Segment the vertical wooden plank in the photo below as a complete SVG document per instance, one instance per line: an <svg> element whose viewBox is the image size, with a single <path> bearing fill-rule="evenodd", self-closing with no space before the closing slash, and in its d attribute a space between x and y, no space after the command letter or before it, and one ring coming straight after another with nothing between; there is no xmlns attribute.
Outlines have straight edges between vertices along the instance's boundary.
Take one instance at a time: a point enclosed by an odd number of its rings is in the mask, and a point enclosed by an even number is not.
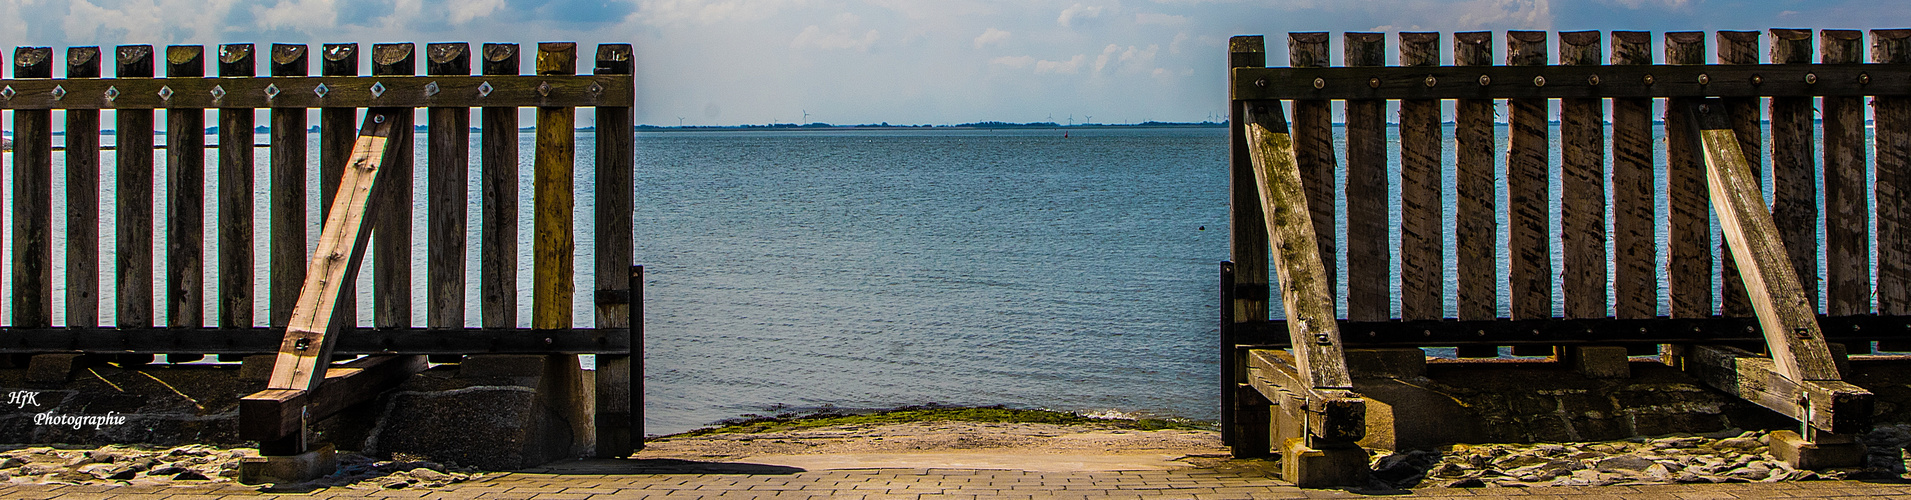
<svg viewBox="0 0 1911 500"><path fill-rule="evenodd" d="M153 136L153 111L146 109L116 111L115 133L116 263L116 324L121 328L147 328L153 326L153 213L154 209ZM123 45L116 48L116 76L120 78L151 78L154 74L153 49L151 45Z"/></svg>
<svg viewBox="0 0 1911 500"><path fill-rule="evenodd" d="M1604 99L1561 99L1561 191L1562 195L1561 242L1564 255L1562 286L1565 316L1571 318L1598 318L1606 316L1608 301L1608 276L1606 247L1605 136L1605 106ZM1565 65L1599 65L1603 63L1601 33L1596 31L1560 32L1560 62Z"/></svg>
<svg viewBox="0 0 1911 500"><path fill-rule="evenodd" d="M544 329L567 328L571 326L572 296L574 292L574 234L572 217L574 188L574 146L575 109L566 107L539 107L537 113L534 183L533 288L533 328ZM538 75L574 75L576 70L576 44L571 42L546 42L539 44L536 66Z"/></svg>
<svg viewBox="0 0 1911 500"><path fill-rule="evenodd" d="M1229 154L1230 232L1230 265L1224 262L1222 290L1221 396L1223 441L1236 456L1253 457L1268 456L1270 449L1268 433L1269 405L1266 399L1246 387L1249 383L1246 350L1237 348L1229 332L1234 321L1265 320L1269 315L1269 240L1259 199L1258 187L1246 141L1246 110L1243 102L1230 100ZM1231 68L1266 67L1265 39L1260 36L1236 36L1230 39L1229 60ZM1321 51L1325 51L1325 33L1292 34L1293 37L1320 37ZM1295 61L1312 61L1312 54L1296 51ZM1296 109L1305 106L1303 102L1295 101Z"/></svg>
<svg viewBox="0 0 1911 500"><path fill-rule="evenodd" d="M320 221L326 220L358 134L357 110L353 108L323 108L320 113L319 164L320 172ZM355 76L359 74L358 44L323 44L320 67L322 76ZM354 299L340 302L336 314L347 327L357 325L357 304ZM345 283L340 292L344 297L356 297L355 283Z"/></svg>
<svg viewBox="0 0 1911 500"><path fill-rule="evenodd" d="M1712 262L1707 195L1701 154L1692 146L1698 143L1692 133L1691 98L1672 98L1667 100L1665 129L1667 137L1667 186L1670 256L1668 275L1671 315L1675 318L1703 318L1713 315L1711 277ZM1664 34L1667 64L1702 64L1706 63L1705 32L1669 32Z"/></svg>
<svg viewBox="0 0 1911 500"><path fill-rule="evenodd" d="M1815 100L1807 96L1770 98L1773 216L1804 293L1814 310L1818 307L1819 297L1817 226L1819 222L1814 126L1816 119ZM1813 63L1813 32L1808 29L1772 29L1771 63Z"/></svg>
<svg viewBox="0 0 1911 500"><path fill-rule="evenodd" d="M642 355L640 338L631 313L641 299L632 286L640 278L640 268L634 268L633 202L634 190L634 117L630 107L596 107L595 112L595 187L594 228L596 256L593 272L598 295L624 294L622 303L609 296L599 297L595 308L597 329L628 329L634 347L631 356L600 355L596 357L596 417L597 455L601 457L623 457L642 447L641 418L642 395L639 384L633 381L642 377L641 371L633 371L632 359ZM632 47L628 44L600 44L597 48L593 73L597 75L633 75Z"/></svg>
<svg viewBox="0 0 1911 500"><path fill-rule="evenodd" d="M1727 98L1724 103L1732 115L1733 125L1743 151L1754 152L1763 150L1762 112L1758 98ZM1736 259L1722 258L1720 262L1721 301L1720 314L1727 316L1749 316L1753 314L1752 305L1746 293L1746 288L1738 270ZM1718 31L1716 35L1719 64L1756 64L1760 63L1758 31ZM1762 180L1762 158L1757 155L1746 156L1753 177ZM1730 256L1729 240L1722 238L1720 242L1720 256Z"/></svg>
<svg viewBox="0 0 1911 500"><path fill-rule="evenodd" d="M1511 296L1511 316L1515 319L1541 319L1552 317L1552 268L1550 252L1550 236L1548 180L1549 172L1550 100L1529 98L1509 100L1509 147L1507 161L1508 246L1511 254L1509 269L1509 292ZM1545 31L1509 31L1507 63L1514 66L1542 66L1548 63ZM1538 85L1540 82L1506 82L1510 85Z"/></svg>
<svg viewBox="0 0 1911 500"><path fill-rule="evenodd" d="M1489 99L1460 99L1456 103L1455 148L1457 208L1455 234L1457 255L1458 315L1461 320L1487 320L1497 317L1497 233L1494 159L1495 142L1494 119L1494 101ZM1460 66L1493 66L1492 44L1494 34L1488 31L1455 33L1455 65Z"/></svg>
<svg viewBox="0 0 1911 500"><path fill-rule="evenodd" d="M1493 156L1496 147L1495 130L1495 102L1490 99L1461 99L1456 102L1455 142L1457 211L1456 216L1456 239L1459 318L1467 320L1483 320L1497 317L1498 270L1497 265L1496 175ZM1455 64L1459 66L1493 66L1492 31L1455 33ZM1497 357L1499 348L1493 346L1461 346L1455 350L1458 357Z"/></svg>
<svg viewBox="0 0 1911 500"><path fill-rule="evenodd" d="M250 327L253 322L253 299L255 283L253 246L254 138L254 110L249 108L223 108L218 111L219 133L218 195L219 199L218 256L220 273L219 294L219 326L224 327ZM218 75L223 78L248 78L257 75L253 44L227 44L219 47Z"/></svg>
<svg viewBox="0 0 1911 500"><path fill-rule="evenodd" d="M468 200L470 109L461 107L433 107L428 109L428 214L427 325L432 328L459 328L465 326L464 316L466 208ZM467 76L471 73L469 44L461 43L435 43L427 45L427 74Z"/></svg>
<svg viewBox="0 0 1911 500"><path fill-rule="evenodd" d="M66 110L65 115L65 151L67 230L66 253L66 322L67 326L90 327L99 326L99 228L100 176L100 112L96 110ZM99 78L102 66L99 47L73 47L68 49L66 75L68 79Z"/></svg>
<svg viewBox="0 0 1911 500"><path fill-rule="evenodd" d="M1826 262L1826 314L1836 316L1870 313L1869 239L1865 149L1865 99L1858 97L1823 97L1822 119ZM1822 30L1820 37L1821 62L1827 64L1858 63L1863 59L1862 32L1854 30Z"/></svg>
<svg viewBox="0 0 1911 500"><path fill-rule="evenodd" d="M306 270L307 186L307 110L275 108L270 111L270 211L270 325L278 329L286 326L295 307ZM274 44L271 56L271 74L278 77L305 76L309 73L308 47L301 44Z"/></svg>
<svg viewBox="0 0 1911 500"><path fill-rule="evenodd" d="M1331 102L1324 100L1293 100L1292 105L1294 114L1291 133L1314 227L1325 228L1316 235L1319 253L1322 258L1329 290L1337 290L1338 270L1338 245L1336 235L1335 173L1337 166L1333 134ZM1329 34L1324 32L1305 32L1289 34L1290 67L1330 67ZM1241 320L1266 319L1265 313L1261 316L1239 316ZM1245 142L1241 142L1239 158L1245 163ZM1263 272L1254 283L1267 284L1267 277ZM1245 280L1244 272L1237 259L1237 276ZM1251 176L1242 182L1253 184Z"/></svg>
<svg viewBox="0 0 1911 500"><path fill-rule="evenodd" d="M167 135L166 153L167 181L167 299L168 325L172 327L204 327L204 244L205 110L196 108L170 109L166 111ZM188 45L167 46L167 78L196 78L205 76L204 46ZM168 362L176 361L175 356L169 355Z"/></svg>
<svg viewBox="0 0 1911 500"><path fill-rule="evenodd" d="M512 107L483 107L481 111L481 230L480 267L481 323L488 328L506 328L516 326L517 293L516 282L517 253L516 249L518 189L518 124L517 109ZM515 44L486 43L481 70L484 75L519 75L519 47Z"/></svg>
<svg viewBox="0 0 1911 500"><path fill-rule="evenodd" d="M1877 213L1877 289L1878 313L1884 315L1911 315L1911 234L1907 234L1907 225L1911 225L1911 213L1905 204L1910 203L1911 175L1911 98L1899 94L1874 97L1875 189ZM1872 62L1884 64L1911 64L1911 29L1872 30Z"/></svg>
<svg viewBox="0 0 1911 500"><path fill-rule="evenodd" d="M465 326L464 297L466 242L466 208L468 200L470 109L462 107L430 107L428 111L428 163L427 184L428 212L426 316L429 328L460 328ZM469 43L432 43L427 46L427 75L469 76L471 72ZM459 362L462 355L431 356L430 361L440 363Z"/></svg>
<svg viewBox="0 0 1911 500"><path fill-rule="evenodd" d="M1440 319L1443 315L1444 298L1441 175L1443 132L1439 99L1401 101L1400 138L1401 246L1400 251L1401 277L1400 318L1405 319ZM1400 66L1440 66L1439 33L1435 32L1401 32Z"/></svg>
<svg viewBox="0 0 1911 500"><path fill-rule="evenodd" d="M374 326L380 328L410 327L411 311L411 234L413 175L413 113L411 108L398 108L388 147L393 148L391 161L383 166L374 197L376 201L374 236L372 244ZM374 44L372 55L372 75L377 76L389 75L409 76L417 74L413 43Z"/></svg>
<svg viewBox="0 0 1911 500"><path fill-rule="evenodd" d="M1388 213L1385 100L1348 100L1346 104L1346 191L1345 202L1347 209L1347 314L1350 321L1385 321L1390 315L1390 265L1387 223ZM1344 33L1344 64L1349 67L1384 66L1385 38L1383 33Z"/></svg>
<svg viewBox="0 0 1911 500"><path fill-rule="evenodd" d="M1655 189L1654 166L1653 100L1649 98L1612 99L1612 173L1613 233L1614 317L1622 319L1643 319L1657 316ZM1612 65L1650 65L1653 61L1650 32L1616 30L1612 35L1612 53L1610 61Z"/></svg>
<svg viewBox="0 0 1911 500"><path fill-rule="evenodd" d="M51 197L52 193L51 138L51 110L14 110L13 115L14 161L12 247L13 326L30 328L51 326L52 268L51 250L52 228ZM46 47L19 47L15 49L13 69L15 79L44 79L52 77L52 50Z"/></svg>

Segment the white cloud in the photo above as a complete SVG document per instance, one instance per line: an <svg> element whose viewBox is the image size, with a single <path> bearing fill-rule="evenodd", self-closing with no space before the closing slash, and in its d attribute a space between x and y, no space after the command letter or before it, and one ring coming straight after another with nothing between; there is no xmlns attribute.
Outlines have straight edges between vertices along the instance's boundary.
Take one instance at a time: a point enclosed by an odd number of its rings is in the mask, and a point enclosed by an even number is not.
<svg viewBox="0 0 1911 500"><path fill-rule="evenodd" d="M1011 34L1010 32L991 27L973 40L974 47L978 49L991 44L998 44L1010 38Z"/></svg>
<svg viewBox="0 0 1911 500"><path fill-rule="evenodd" d="M1062 11L1057 19L1057 23L1064 28L1070 28L1079 19L1094 18L1099 17L1103 10L1102 6L1086 6L1080 3L1076 3Z"/></svg>
<svg viewBox="0 0 1911 500"><path fill-rule="evenodd" d="M1453 5L1451 11L1458 13L1454 20L1460 29L1477 29L1483 27L1514 27L1518 29L1550 29L1553 23L1549 0L1474 0L1474 1Z"/></svg>
<svg viewBox="0 0 1911 500"><path fill-rule="evenodd" d="M1190 19L1184 16L1156 13L1137 13L1135 19L1136 23L1142 25L1155 25L1173 27L1181 27L1186 26L1190 23Z"/></svg>
<svg viewBox="0 0 1911 500"><path fill-rule="evenodd" d="M1169 46L1169 52L1176 55L1181 54L1183 45L1190 40L1190 36L1185 32L1180 32L1174 37Z"/></svg>
<svg viewBox="0 0 1911 500"><path fill-rule="evenodd" d="M1081 54L1077 54L1073 58L1063 61L1057 61L1043 60L1035 62L1035 72L1038 74L1076 74L1085 61L1085 55Z"/></svg>
<svg viewBox="0 0 1911 500"><path fill-rule="evenodd" d="M840 29L825 34L818 25L810 25L797 35L790 45L794 48L813 48L829 50L853 49L866 52L880 37L879 32L873 29L867 31L859 37L850 33L849 29Z"/></svg>
<svg viewBox="0 0 1911 500"><path fill-rule="evenodd" d="M254 5L249 8L259 28L264 30L291 29L309 33L337 26L337 9L335 0L282 0L269 6Z"/></svg>
<svg viewBox="0 0 1911 500"><path fill-rule="evenodd" d="M1117 69L1128 68L1137 68L1145 71L1151 67L1155 57L1159 51L1159 45L1150 45L1143 49L1132 46L1124 48L1116 44L1111 44L1106 46L1101 54L1097 57L1094 67L1095 72L1100 73L1109 67L1112 62Z"/></svg>
<svg viewBox="0 0 1911 500"><path fill-rule="evenodd" d="M1632 9L1640 9L1645 7L1662 5L1667 8L1674 9L1681 9L1691 4L1690 0L1603 0L1607 3L1617 4Z"/></svg>
<svg viewBox="0 0 1911 500"><path fill-rule="evenodd" d="M806 0L641 0L633 16L646 24L657 26L686 23L702 25L762 20L777 15L784 7L805 5Z"/></svg>
<svg viewBox="0 0 1911 500"><path fill-rule="evenodd" d="M992 65L997 65L1006 66L1012 68L1022 68L1027 67L1037 60L1031 56L1024 55L1020 56L1004 56L993 58L988 62Z"/></svg>
<svg viewBox="0 0 1911 500"><path fill-rule="evenodd" d="M460 25L477 18L487 16L495 12L504 5L504 0L463 0L456 2L452 2L449 7L449 22L454 25Z"/></svg>

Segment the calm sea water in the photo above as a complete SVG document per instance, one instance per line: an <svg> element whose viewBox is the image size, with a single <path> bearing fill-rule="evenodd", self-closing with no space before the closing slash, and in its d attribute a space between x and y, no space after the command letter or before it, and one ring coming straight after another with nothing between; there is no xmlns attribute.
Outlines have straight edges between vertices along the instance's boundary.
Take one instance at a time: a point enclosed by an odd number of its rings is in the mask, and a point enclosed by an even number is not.
<svg viewBox="0 0 1911 500"><path fill-rule="evenodd" d="M637 142L636 262L646 266L648 432L676 433L742 414L788 409L877 408L930 403L1027 407L1216 419L1216 262L1227 258L1226 143L1223 129L1104 130L956 130L638 133ZM423 296L425 240L425 145L421 133L417 146L412 273L413 294ZM519 290L529 290L531 136L520 139ZM576 219L581 229L591 221L593 134L579 132ZM266 276L266 149L258 150L256 276ZM101 257L111 263L114 243L112 152L104 153ZM476 297L478 206L474 197L468 209L468 297ZM216 317L217 234L206 239L207 318ZM64 252L55 252L55 323L64 324ZM595 242L587 231L578 235L576 263L579 273L590 273ZM157 206L156 276L164 276L165 198ZM309 173L309 241L316 241L318 180ZM216 228L216 187L207 186L206 228ZM266 321L264 280L255 285L255 322ZM590 306L580 299L573 309L574 325L592 325ZM164 153L155 153L157 192L166 193ZM54 214L65 214L63 176L56 175ZM369 324L370 296L359 296L360 324ZM55 217L55 245L64 246L65 218ZM111 274L101 277L101 297L114 297ZM216 179L217 154L207 152L207 179ZM520 299L519 326L529 326L528 299ZM1555 179L1551 208L1557 228L1559 188ZM1397 203L1388 224L1398 242ZM1448 314L1456 307L1448 268ZM111 302L102 307L102 322L113 323ZM413 324L423 324L423 308L413 307ZM1446 226L1452 228L1453 202L1447 202ZM0 181L10 186L11 157ZM360 274L361 290L369 290L369 272ZM467 307L468 321L477 322L477 307ZM1442 190L1455 189L1450 169ZM1555 271L1562 256L1554 239ZM163 292L157 310L164 324Z"/></svg>
<svg viewBox="0 0 1911 500"><path fill-rule="evenodd" d="M1225 130L1142 130L998 131L692 132L639 134L638 260L647 266L649 432L675 432L775 406L867 408L929 403L1015 406L1216 418L1216 263L1226 257Z"/></svg>

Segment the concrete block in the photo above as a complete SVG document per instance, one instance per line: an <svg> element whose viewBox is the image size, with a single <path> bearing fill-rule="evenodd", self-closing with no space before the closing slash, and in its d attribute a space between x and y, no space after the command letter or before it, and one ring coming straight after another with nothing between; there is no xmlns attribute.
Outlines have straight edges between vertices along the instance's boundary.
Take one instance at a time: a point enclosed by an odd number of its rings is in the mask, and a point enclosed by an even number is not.
<svg viewBox="0 0 1911 500"><path fill-rule="evenodd" d="M1368 456L1364 449L1351 443L1318 443L1311 448L1304 439L1289 439L1281 445L1281 463L1282 479L1302 488L1325 488L1341 486L1361 486L1366 484L1370 472Z"/></svg>
<svg viewBox="0 0 1911 500"><path fill-rule="evenodd" d="M58 388L67 382L72 371L80 365L83 354L37 354L30 359L25 379L26 384L34 388Z"/></svg>
<svg viewBox="0 0 1911 500"><path fill-rule="evenodd" d="M1590 378L1599 379L1623 379L1631 377L1627 348L1618 346L1574 346L1563 349L1573 370Z"/></svg>
<svg viewBox="0 0 1911 500"><path fill-rule="evenodd" d="M1811 470L1863 466L1868 451L1864 444L1847 435L1820 434L1817 441L1809 441L1794 431L1785 430L1772 432L1770 436L1769 448L1773 456L1798 469Z"/></svg>
<svg viewBox="0 0 1911 500"><path fill-rule="evenodd" d="M242 484L294 483L318 479L336 471L336 455L334 447L330 444L321 444L315 449L298 455L249 457L243 458L241 462L239 480Z"/></svg>
<svg viewBox="0 0 1911 500"><path fill-rule="evenodd" d="M431 388L405 389L392 393L382 409L378 431L365 442L366 451L377 456L403 453L442 462L495 470L516 470L593 452L594 429L591 423L591 384L586 380L575 355L483 355L467 357L459 368L459 375Z"/></svg>
<svg viewBox="0 0 1911 500"><path fill-rule="evenodd" d="M251 382L265 382L269 380L277 357L275 353L266 355L253 355L245 356L240 367L239 377L242 381Z"/></svg>
<svg viewBox="0 0 1911 500"><path fill-rule="evenodd" d="M1350 375L1357 378L1392 378L1407 379L1426 376L1426 356L1423 350L1418 348L1398 348L1396 349L1346 349L1345 355Z"/></svg>

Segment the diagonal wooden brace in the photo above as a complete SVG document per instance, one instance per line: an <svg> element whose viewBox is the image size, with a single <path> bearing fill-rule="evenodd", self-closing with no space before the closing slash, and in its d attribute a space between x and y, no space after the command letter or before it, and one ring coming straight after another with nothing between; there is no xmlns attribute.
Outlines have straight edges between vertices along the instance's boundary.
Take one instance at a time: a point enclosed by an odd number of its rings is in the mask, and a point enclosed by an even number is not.
<svg viewBox="0 0 1911 500"><path fill-rule="evenodd" d="M312 394L326 380L333 349L340 332L352 325L343 324L345 318L337 313L339 303L354 299L341 293L342 288L355 281L372 230L371 201L380 169L398 149L387 144L401 113L410 111L391 108L369 108L308 267L301 291L276 358L266 390L248 396L241 401L241 428L253 430L249 438L264 442L288 437L299 438L290 453L304 452L303 431L307 422L324 417L312 414ZM379 391L368 387L335 396L356 402L375 396ZM406 362L394 366L414 366Z"/></svg>
<svg viewBox="0 0 1911 500"><path fill-rule="evenodd" d="M1353 392L1325 270L1287 124L1278 102L1246 102L1244 111L1247 140L1271 244L1273 268L1277 269L1281 296L1288 327L1291 351L1255 350L1249 354L1250 384L1271 400L1278 401L1282 391L1303 396L1302 415L1309 438L1333 442L1352 442L1365 435L1365 398Z"/></svg>
<svg viewBox="0 0 1911 500"><path fill-rule="evenodd" d="M1712 374L1702 377L1713 386L1798 419L1820 430L1835 433L1859 432L1869 428L1872 394L1842 381L1841 374L1816 320L1815 309L1805 294L1763 197L1758 177L1753 173L1732 129L1728 109L1721 99L1702 99L1691 103L1699 146L1704 153L1711 202L1758 319L1771 358L1762 360L1718 347L1700 346L1688 358L1689 366Z"/></svg>

